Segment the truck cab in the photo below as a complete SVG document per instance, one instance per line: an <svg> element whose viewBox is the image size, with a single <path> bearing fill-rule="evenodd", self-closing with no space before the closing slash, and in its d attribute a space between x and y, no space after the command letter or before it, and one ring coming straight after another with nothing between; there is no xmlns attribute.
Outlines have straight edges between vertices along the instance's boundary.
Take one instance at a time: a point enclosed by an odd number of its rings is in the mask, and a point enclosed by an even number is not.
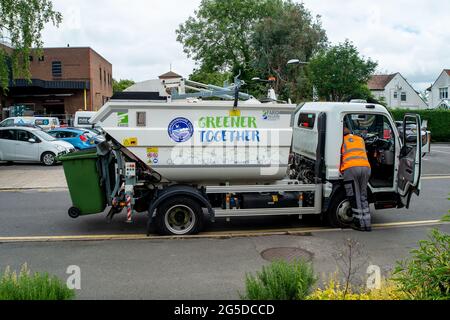
<svg viewBox="0 0 450 320"><path fill-rule="evenodd" d="M351 222L351 212L350 203L346 198L343 183L343 177L339 170L341 161L341 147L343 143L343 133L344 125L350 129L353 133L364 138L372 173L368 187L369 201L374 204L376 209L398 208L409 207L411 199L413 193L419 194L422 162L422 137L419 129L416 138L406 137L407 130L403 130L404 134L400 134L395 122L390 113L384 106L364 103L306 103L297 108L292 119L293 135L291 169L290 177L301 181L306 184L317 183L322 183L324 200L323 209L328 212L327 217L331 225L341 227ZM419 115L407 114L403 122L403 127L413 124L420 129L422 125Z"/></svg>

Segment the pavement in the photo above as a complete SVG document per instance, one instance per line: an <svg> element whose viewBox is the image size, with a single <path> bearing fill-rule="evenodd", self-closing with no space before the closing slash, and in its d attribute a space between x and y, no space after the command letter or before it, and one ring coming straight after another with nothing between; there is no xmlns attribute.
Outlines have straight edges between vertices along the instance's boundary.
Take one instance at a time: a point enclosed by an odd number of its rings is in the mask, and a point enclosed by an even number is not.
<svg viewBox="0 0 450 320"><path fill-rule="evenodd" d="M450 234L450 225L438 221L449 211L450 173L450 145L433 145L433 152L424 159L424 176L421 197L413 197L411 209L374 211L373 220L377 227L372 233L361 233L356 231L324 228L317 219L298 220L284 217L222 220L210 226L200 236L177 239L153 236L149 238L145 237L145 215L136 217L133 224L126 224L124 216L119 216L111 223L106 223L104 215L95 215L72 220L67 215L67 209L71 206L70 196L61 182L62 167L46 168L35 165L0 165L0 271L9 266L18 270L24 262L34 271L50 272L65 280L70 276L65 272L69 266L75 265L81 268L81 290L77 290L77 299L191 299L198 300L221 299L239 299L239 293L243 291L245 275L258 271L270 262L263 259L262 254L265 250L275 248L295 248L303 250L311 255L315 271L323 280L338 269L337 257L342 251L349 239L356 242L360 252L355 259L358 269L352 283L363 284L367 276L366 271L368 266L374 264L380 267L384 276L388 276L397 261L409 257L409 253L434 227ZM14 181L20 176L22 181L20 185Z"/></svg>
<svg viewBox="0 0 450 320"><path fill-rule="evenodd" d="M15 190L38 189L67 189L67 185L63 169L61 165L53 167L46 167L40 164L18 164L10 165L4 162L0 164L0 190Z"/></svg>

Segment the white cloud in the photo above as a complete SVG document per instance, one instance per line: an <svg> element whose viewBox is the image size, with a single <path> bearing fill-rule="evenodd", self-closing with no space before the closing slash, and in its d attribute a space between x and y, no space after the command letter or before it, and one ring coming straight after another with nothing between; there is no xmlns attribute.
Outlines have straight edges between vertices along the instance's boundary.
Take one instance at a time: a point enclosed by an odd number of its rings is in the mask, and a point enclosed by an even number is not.
<svg viewBox="0 0 450 320"><path fill-rule="evenodd" d="M186 76L192 72L195 63L187 58L176 38L175 31L179 24L186 20L200 4L200 0L167 1L161 0L54 0L55 8L63 13L64 21L59 29L49 26L44 33L45 46L91 46L113 64L115 78L130 78L138 81L153 78L167 71L171 63L174 70ZM346 39L351 39L365 57L370 57L378 62L380 71L400 72L413 83L417 89L423 89L437 78L442 69L450 67L450 34L448 30L448 12L450 12L450 2L446 0L413 1L401 0L394 1L382 0L304 0L305 6L311 10L314 15L321 14L323 24L332 43L342 42Z"/></svg>
<svg viewBox="0 0 450 320"><path fill-rule="evenodd" d="M450 68L450 34L448 30L448 20L450 9L450 2L446 0L431 0L425 1L413 0L399 0L395 1L383 0L372 1L360 0L328 0L324 1L314 0L304 0L305 5L316 14L321 14L324 27L327 31L330 41L334 43L343 41L347 38L353 41L363 55L379 62L379 71L400 72L418 89L422 90L435 80L444 68Z"/></svg>

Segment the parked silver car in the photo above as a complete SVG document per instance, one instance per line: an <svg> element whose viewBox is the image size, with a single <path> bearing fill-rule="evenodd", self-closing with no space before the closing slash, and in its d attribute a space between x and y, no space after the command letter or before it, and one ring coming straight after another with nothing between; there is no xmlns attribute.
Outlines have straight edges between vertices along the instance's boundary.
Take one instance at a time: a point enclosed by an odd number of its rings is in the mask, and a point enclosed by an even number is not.
<svg viewBox="0 0 450 320"><path fill-rule="evenodd" d="M47 166L52 166L57 162L56 158L61 155L76 151L75 149L71 144L56 139L45 132L35 128L15 127L9 127L7 128L0 128L0 161L17 162L40 162Z"/></svg>

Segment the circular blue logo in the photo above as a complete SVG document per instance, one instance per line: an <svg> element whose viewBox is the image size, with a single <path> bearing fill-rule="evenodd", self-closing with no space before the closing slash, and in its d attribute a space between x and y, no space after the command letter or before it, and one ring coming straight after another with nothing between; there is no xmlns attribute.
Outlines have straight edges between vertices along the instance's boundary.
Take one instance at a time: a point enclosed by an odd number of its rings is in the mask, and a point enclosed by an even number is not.
<svg viewBox="0 0 450 320"><path fill-rule="evenodd" d="M182 143L187 141L190 140L193 135L194 131L194 129L192 124L188 119L184 118L175 118L169 125L168 129L168 133L171 139L178 143Z"/></svg>

